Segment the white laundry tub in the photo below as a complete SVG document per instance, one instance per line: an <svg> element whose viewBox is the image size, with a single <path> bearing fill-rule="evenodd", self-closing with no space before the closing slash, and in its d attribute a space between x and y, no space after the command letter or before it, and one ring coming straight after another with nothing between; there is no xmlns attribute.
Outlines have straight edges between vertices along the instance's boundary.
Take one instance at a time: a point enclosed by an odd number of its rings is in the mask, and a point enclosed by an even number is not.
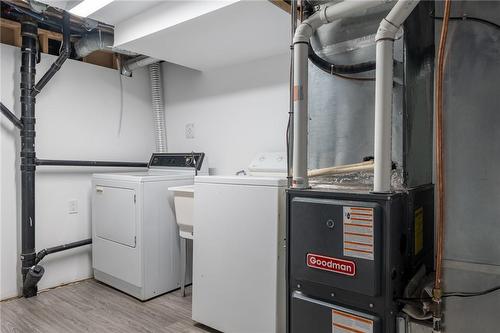
<svg viewBox="0 0 500 333"><path fill-rule="evenodd" d="M193 224L194 204L194 185L188 185L186 186L171 187L168 189L174 193L174 200L176 219L179 229L180 237L188 239L193 239L193 234L194 228Z"/></svg>

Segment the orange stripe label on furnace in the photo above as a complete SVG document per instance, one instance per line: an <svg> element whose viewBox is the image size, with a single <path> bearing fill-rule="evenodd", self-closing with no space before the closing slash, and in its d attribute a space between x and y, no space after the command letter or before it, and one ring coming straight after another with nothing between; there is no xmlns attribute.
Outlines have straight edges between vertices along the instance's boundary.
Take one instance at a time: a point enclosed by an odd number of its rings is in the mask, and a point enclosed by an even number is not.
<svg viewBox="0 0 500 333"><path fill-rule="evenodd" d="M332 312L332 333L373 333L374 324L372 320L346 312L333 309Z"/></svg>
<svg viewBox="0 0 500 333"><path fill-rule="evenodd" d="M353 257L370 260L374 260L374 212L373 208L359 207L351 207L343 206L343 255L349 257Z"/></svg>

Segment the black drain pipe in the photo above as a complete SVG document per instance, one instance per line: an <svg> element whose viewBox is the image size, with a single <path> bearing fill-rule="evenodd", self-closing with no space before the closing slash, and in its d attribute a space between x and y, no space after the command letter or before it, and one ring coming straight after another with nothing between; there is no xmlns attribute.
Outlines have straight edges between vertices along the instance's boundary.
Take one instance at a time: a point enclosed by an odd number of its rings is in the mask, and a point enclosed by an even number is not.
<svg viewBox="0 0 500 333"><path fill-rule="evenodd" d="M35 85L35 81L38 31L37 23L27 16L25 16L21 23L22 48L21 49L21 82L20 86L21 92L20 103L21 101L21 121L23 125L21 132L21 168L22 206L21 219L22 239L21 252L23 287L23 297L31 297L37 295L37 288L36 283L39 279L37 275L40 269L38 268L29 274L30 269L35 265L36 254L35 247L35 172L36 166L35 143L35 98L31 93Z"/></svg>
<svg viewBox="0 0 500 333"><path fill-rule="evenodd" d="M4 104L0 102L0 107L1 113L17 127L17 128L22 129L23 127L23 125L20 119L17 118L8 108L4 106Z"/></svg>
<svg viewBox="0 0 500 333"><path fill-rule="evenodd" d="M148 163L131 162L87 161L61 160L45 160L36 158L35 145L35 104L37 95L61 67L70 54L70 14L64 11L62 29L63 35L62 52L36 85L35 80L37 56L38 27L37 22L27 15L23 16L21 23L22 46L21 51L21 82L20 86L21 92L21 118L19 119L6 107L0 102L0 112L20 130L21 142L21 233L21 268L23 284L23 297L37 296L37 284L44 274L44 268L38 264L46 255L90 244L92 240L88 239L45 249L37 254L35 248L35 173L37 165L68 166L113 167L147 167Z"/></svg>
<svg viewBox="0 0 500 333"><path fill-rule="evenodd" d="M92 239L90 238L91 239L87 239L67 244L57 246L44 249L39 252L36 256L35 262L38 263L43 259L46 255L63 251L79 247L86 245L92 244Z"/></svg>
<svg viewBox="0 0 500 333"><path fill-rule="evenodd" d="M95 161L73 160L59 160L41 159L37 159L35 164L42 166L72 166L95 167L135 167L144 168L148 166L148 163L138 162L127 162L105 161Z"/></svg>
<svg viewBox="0 0 500 333"><path fill-rule="evenodd" d="M63 34L62 49L58 57L47 71L31 90L31 94L34 98L38 94L49 81L59 70L63 64L69 57L71 52L70 31L70 14L64 10L63 16L62 33Z"/></svg>

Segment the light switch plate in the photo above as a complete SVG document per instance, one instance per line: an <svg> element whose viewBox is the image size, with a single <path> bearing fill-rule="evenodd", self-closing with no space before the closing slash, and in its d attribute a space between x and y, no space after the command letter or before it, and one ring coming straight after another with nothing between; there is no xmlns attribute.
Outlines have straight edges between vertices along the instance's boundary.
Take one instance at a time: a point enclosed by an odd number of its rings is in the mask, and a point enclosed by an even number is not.
<svg viewBox="0 0 500 333"><path fill-rule="evenodd" d="M194 123L187 123L185 127L185 135L186 139L193 139L195 138L194 127Z"/></svg>
<svg viewBox="0 0 500 333"><path fill-rule="evenodd" d="M78 212L78 201L76 200L70 200L68 203L68 213L71 214L77 214Z"/></svg>

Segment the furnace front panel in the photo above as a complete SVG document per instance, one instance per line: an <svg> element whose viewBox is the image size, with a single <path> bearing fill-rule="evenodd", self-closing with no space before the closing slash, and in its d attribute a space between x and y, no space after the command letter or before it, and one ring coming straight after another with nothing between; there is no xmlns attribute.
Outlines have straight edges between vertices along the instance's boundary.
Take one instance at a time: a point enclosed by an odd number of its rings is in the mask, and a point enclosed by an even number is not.
<svg viewBox="0 0 500 333"><path fill-rule="evenodd" d="M288 266L288 333L326 332L339 333L351 332L374 333L378 332L395 333L395 318L400 308L397 298L402 296L404 288L411 277L422 264L427 264L432 270L433 224L433 188L429 186L403 192L384 194L376 194L365 192L342 192L311 190L288 190L288 228L287 232Z"/></svg>

